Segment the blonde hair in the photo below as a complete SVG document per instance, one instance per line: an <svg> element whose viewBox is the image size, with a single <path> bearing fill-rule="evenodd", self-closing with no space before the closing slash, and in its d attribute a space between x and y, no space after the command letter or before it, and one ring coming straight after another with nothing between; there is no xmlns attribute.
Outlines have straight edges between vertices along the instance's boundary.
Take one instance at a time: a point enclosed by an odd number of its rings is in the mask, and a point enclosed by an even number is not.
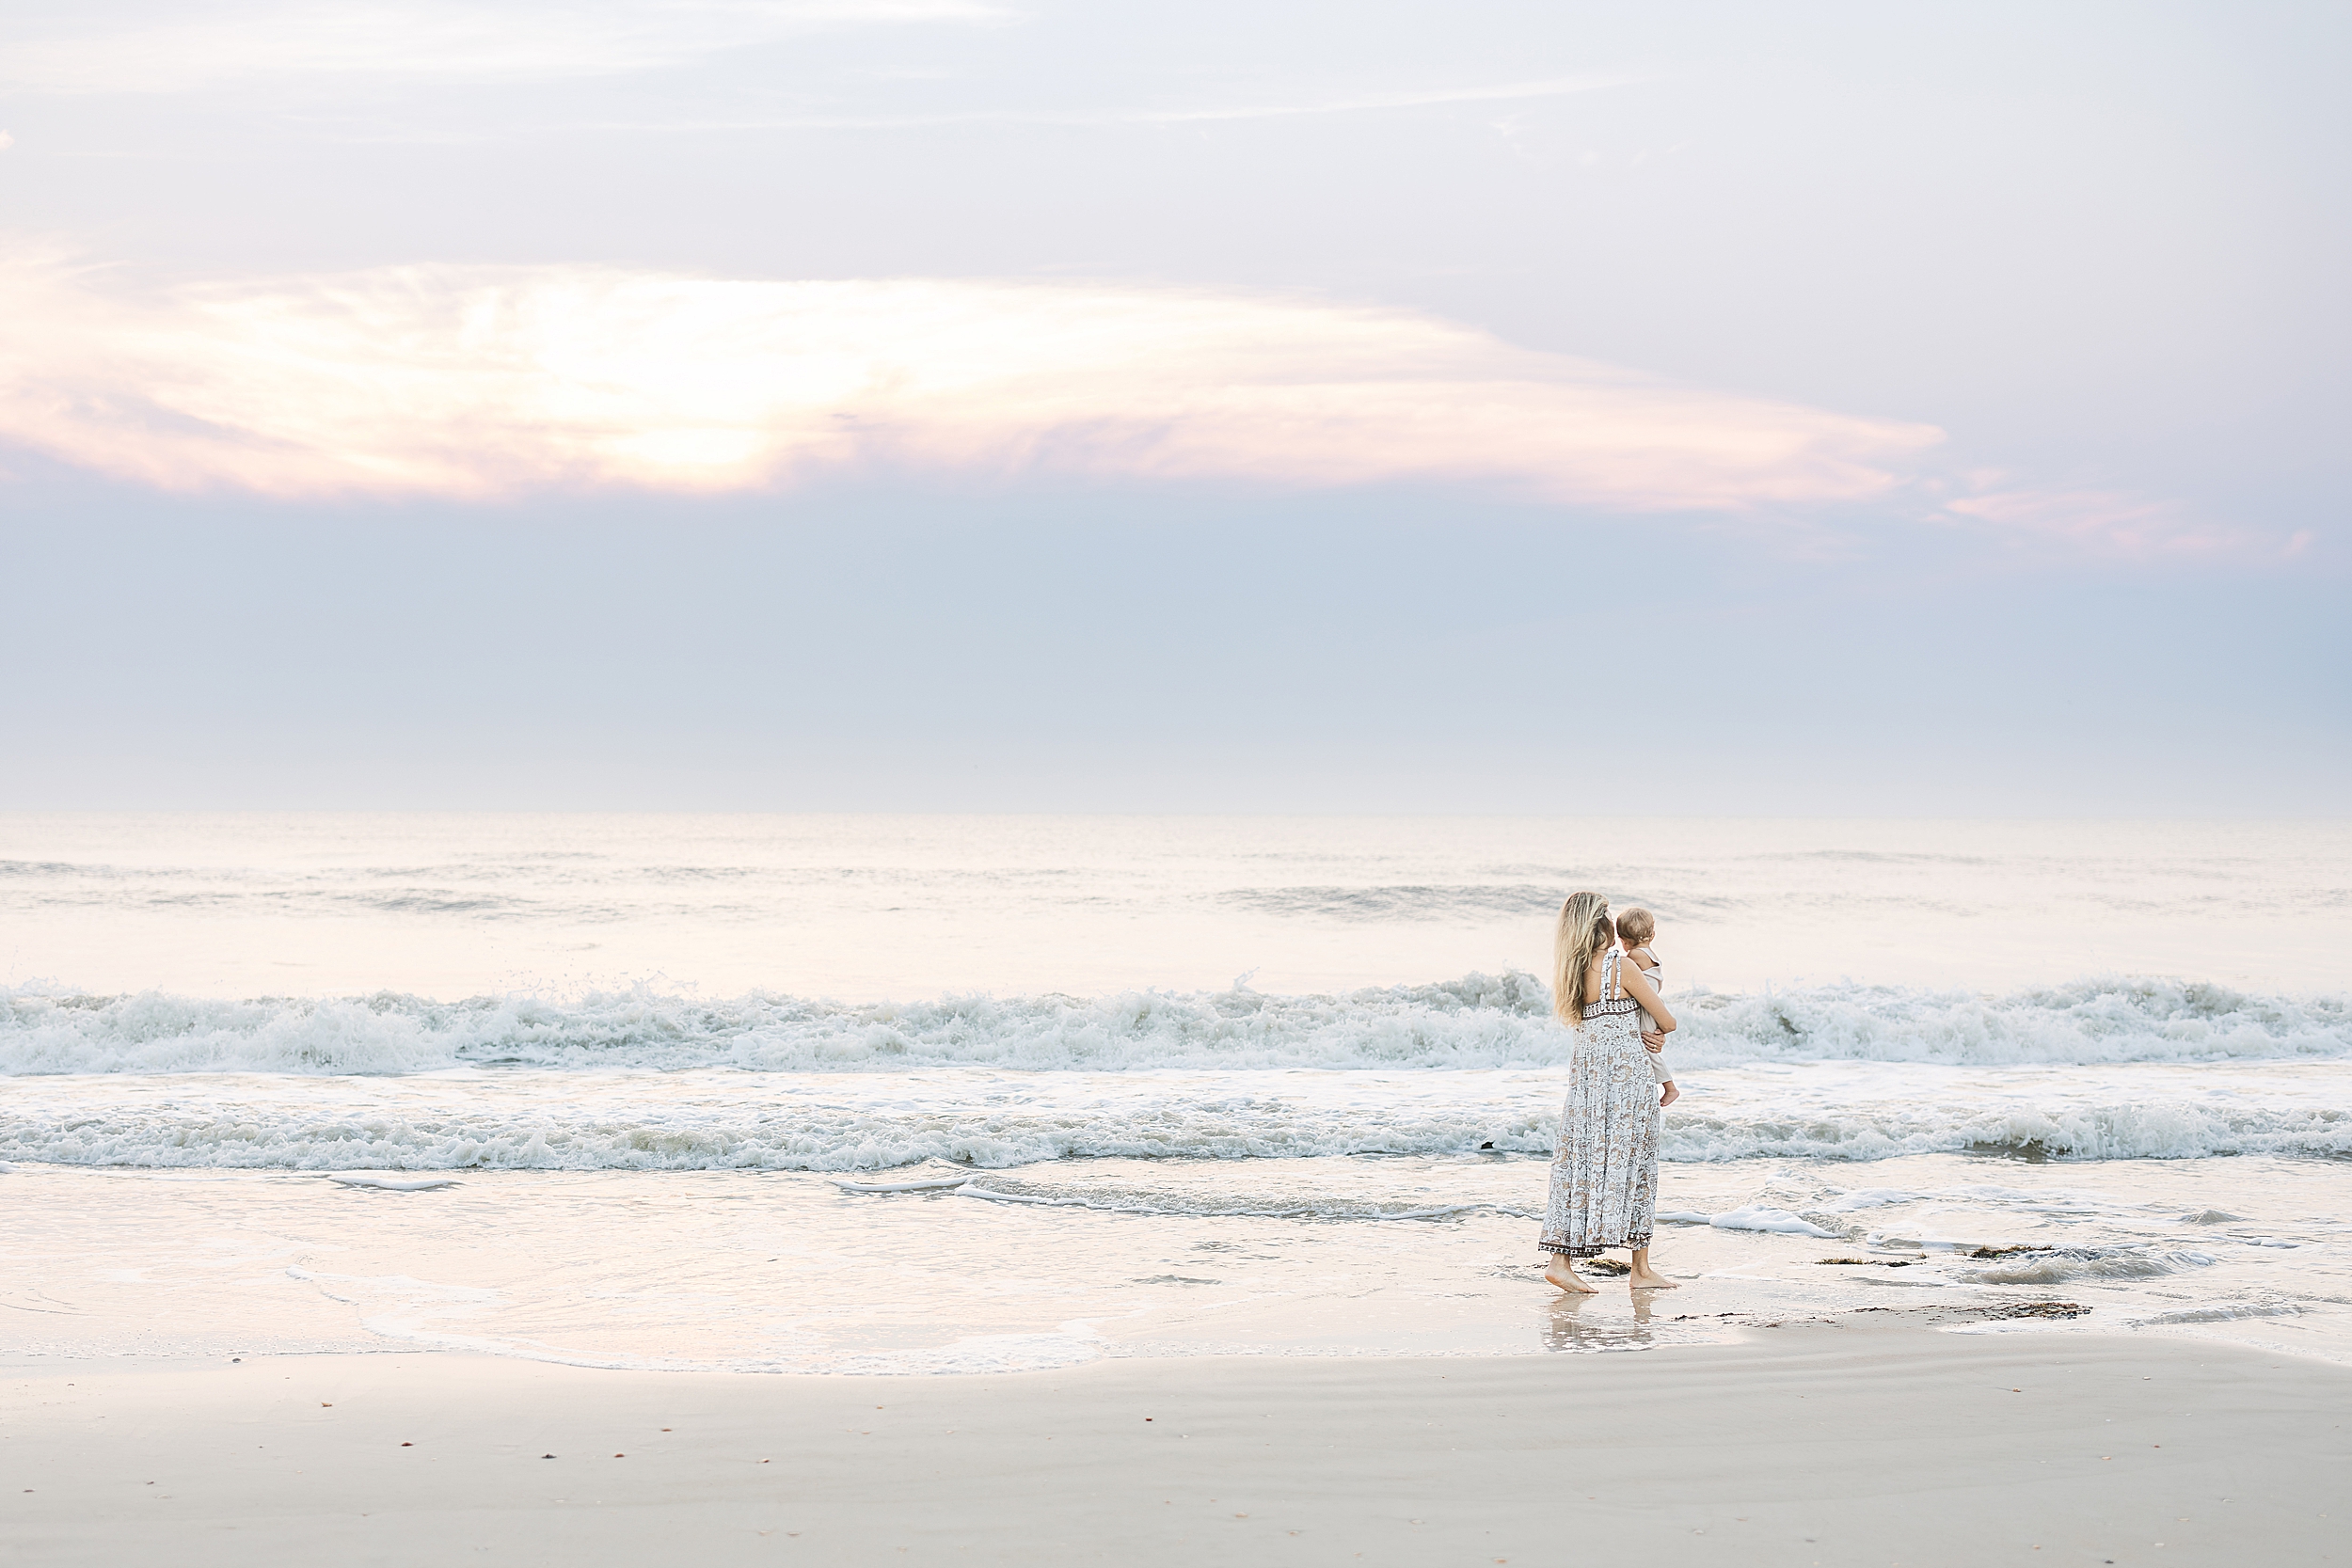
<svg viewBox="0 0 2352 1568"><path fill-rule="evenodd" d="M1629 908L1616 916L1615 928L1618 936L1629 947L1645 944L1655 937L1656 926L1654 916L1645 909L1637 906Z"/></svg>
<svg viewBox="0 0 2352 1568"><path fill-rule="evenodd" d="M1606 899L1595 893L1578 891L1563 903L1555 936L1554 1012L1570 1028L1581 1028L1583 983L1593 962L1614 940Z"/></svg>

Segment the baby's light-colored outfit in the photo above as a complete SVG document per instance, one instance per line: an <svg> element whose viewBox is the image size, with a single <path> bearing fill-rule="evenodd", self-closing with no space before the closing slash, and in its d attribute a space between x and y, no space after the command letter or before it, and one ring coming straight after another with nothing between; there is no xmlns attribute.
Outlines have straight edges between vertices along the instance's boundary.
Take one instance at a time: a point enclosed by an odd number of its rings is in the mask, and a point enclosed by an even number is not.
<svg viewBox="0 0 2352 1568"><path fill-rule="evenodd" d="M1647 958L1652 966L1642 970L1643 976L1662 1000L1662 964L1659 963L1654 953L1645 946L1629 951L1629 957L1637 957L1636 968L1640 958ZM1651 1053L1645 1048L1644 1053L1650 1064L1655 1082L1662 1085L1673 1081L1673 1071L1666 1064L1663 1053ZM1647 1032L1658 1032L1661 1026L1658 1020L1644 1009L1642 1028Z"/></svg>

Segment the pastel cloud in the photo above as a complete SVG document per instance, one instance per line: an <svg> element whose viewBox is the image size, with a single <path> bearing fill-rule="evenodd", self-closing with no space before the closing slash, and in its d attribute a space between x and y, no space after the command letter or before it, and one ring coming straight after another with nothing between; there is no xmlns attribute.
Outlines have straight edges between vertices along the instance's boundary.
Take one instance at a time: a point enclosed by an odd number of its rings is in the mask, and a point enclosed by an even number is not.
<svg viewBox="0 0 2352 1568"><path fill-rule="evenodd" d="M1971 523L1996 530L2039 546L2121 556L2202 556L2234 552L2298 554L2312 542L2308 531L2281 540L2271 532L2202 516L2177 502L2114 490L2036 486L1993 471L1969 476L1977 493L1945 501L1945 510Z"/></svg>
<svg viewBox="0 0 2352 1568"><path fill-rule="evenodd" d="M1375 113L1474 103L1520 102L1573 96L1642 81L1642 77L1596 75L1463 87L1366 93L1292 102L1180 107L1134 107L1081 109L989 108L952 112L875 115L811 114L733 120L654 120L603 125L605 129L660 130L893 130L986 124L1026 124L1058 126L1175 125Z"/></svg>
<svg viewBox="0 0 2352 1568"><path fill-rule="evenodd" d="M1742 508L1868 499L1903 484L1938 430L1677 385L1593 361L1515 347L1479 331L1410 312L1270 295L1089 284L959 280L723 281L586 268L400 268L325 277L124 291L53 258L0 262L0 315L17 325L0 342L0 438L96 470L168 488L231 486L278 496L367 493L476 497L608 484L694 493L755 489L880 466L1009 477L1028 471L1330 486L1410 479L1486 482L1544 499L1632 510Z"/></svg>

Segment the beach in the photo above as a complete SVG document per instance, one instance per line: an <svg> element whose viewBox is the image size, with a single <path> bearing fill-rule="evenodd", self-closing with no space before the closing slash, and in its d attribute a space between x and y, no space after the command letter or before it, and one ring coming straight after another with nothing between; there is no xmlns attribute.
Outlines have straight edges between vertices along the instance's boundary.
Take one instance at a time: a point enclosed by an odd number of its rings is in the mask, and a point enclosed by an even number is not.
<svg viewBox="0 0 2352 1568"><path fill-rule="evenodd" d="M456 1354L316 1355L197 1363L119 1361L7 1368L5 1561L37 1563L482 1560L621 1565L659 1558L713 1563L1542 1563L1594 1557L1685 1564L2320 1563L2344 1560L2352 1464L2352 1371L2228 1347L2142 1338L1960 1334L1849 1320L1755 1329L1734 1344L1582 1357L1249 1358L1130 1362L993 1376L873 1379L603 1371Z"/></svg>
<svg viewBox="0 0 2352 1568"><path fill-rule="evenodd" d="M1495 1567L2333 1563L2352 1552L2352 627L2346 591L2352 7L1002 6L994 0L598 0L595 5L18 1L0 10L0 1568L695 1568L739 1563Z"/></svg>
<svg viewBox="0 0 2352 1568"><path fill-rule="evenodd" d="M2271 824L1579 823L1394 820L407 817L0 818L0 907L14 943L0 1006L0 1313L7 1561L515 1560L982 1561L1552 1562L1589 1550L1699 1563L2331 1561L2352 1380L2352 1026L2342 963L2352 833ZM1570 1046L1541 977L1549 901L1591 880L1656 910L1678 1016L1653 1256L1679 1290L1635 1297L1598 1262L1581 1304L1543 1284L1534 1242Z"/></svg>

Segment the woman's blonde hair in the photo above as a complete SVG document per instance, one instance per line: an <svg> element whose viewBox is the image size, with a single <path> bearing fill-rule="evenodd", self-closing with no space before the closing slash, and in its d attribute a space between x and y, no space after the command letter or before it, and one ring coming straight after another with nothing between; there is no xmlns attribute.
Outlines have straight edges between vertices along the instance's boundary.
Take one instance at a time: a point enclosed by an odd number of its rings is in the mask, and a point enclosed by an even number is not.
<svg viewBox="0 0 2352 1568"><path fill-rule="evenodd" d="M1606 899L1593 892L1577 892L1565 900L1559 917L1555 939L1554 1011L1571 1029L1581 1027L1584 981L1594 958L1613 944L1614 934Z"/></svg>

